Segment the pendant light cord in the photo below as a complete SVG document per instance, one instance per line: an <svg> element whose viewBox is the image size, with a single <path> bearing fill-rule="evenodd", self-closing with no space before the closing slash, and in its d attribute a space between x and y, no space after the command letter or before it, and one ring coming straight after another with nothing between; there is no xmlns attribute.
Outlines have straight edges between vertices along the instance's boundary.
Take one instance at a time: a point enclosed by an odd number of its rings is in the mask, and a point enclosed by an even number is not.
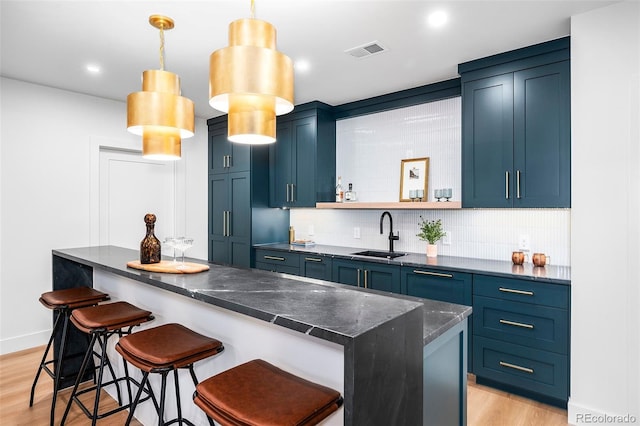
<svg viewBox="0 0 640 426"><path fill-rule="evenodd" d="M160 70L164 70L164 25L160 25L160 46L159 50L160 60Z"/></svg>
<svg viewBox="0 0 640 426"><path fill-rule="evenodd" d="M255 17L255 0L251 0L251 18L254 19Z"/></svg>

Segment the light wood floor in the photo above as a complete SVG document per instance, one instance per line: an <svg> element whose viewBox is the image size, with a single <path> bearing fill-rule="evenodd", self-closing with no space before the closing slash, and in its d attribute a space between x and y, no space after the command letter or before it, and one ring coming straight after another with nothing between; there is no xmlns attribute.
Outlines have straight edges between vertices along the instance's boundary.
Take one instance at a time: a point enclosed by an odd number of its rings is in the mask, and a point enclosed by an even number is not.
<svg viewBox="0 0 640 426"><path fill-rule="evenodd" d="M52 380L43 372L37 386L33 408L28 406L30 388L44 347L38 347L0 356L0 425L21 425L38 426L48 424L52 386ZM521 397L476 384L472 375L468 385L468 426L567 426L567 411L549 406ZM68 426L88 425L89 421L74 403L67 421ZM56 420L61 420L68 399L69 389L59 394L56 410ZM97 422L101 425L122 425L128 413L124 411ZM115 407L115 401L105 394L103 409ZM135 421L131 423L141 425Z"/></svg>

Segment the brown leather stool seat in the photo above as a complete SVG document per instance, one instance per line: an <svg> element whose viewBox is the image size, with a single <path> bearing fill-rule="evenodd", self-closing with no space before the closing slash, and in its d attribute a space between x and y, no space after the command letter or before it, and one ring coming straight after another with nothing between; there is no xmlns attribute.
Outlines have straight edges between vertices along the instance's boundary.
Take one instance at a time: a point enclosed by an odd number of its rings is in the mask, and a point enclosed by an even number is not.
<svg viewBox="0 0 640 426"><path fill-rule="evenodd" d="M208 416L222 425L245 426L288 426L315 425L337 410L344 403L340 393L332 389L303 379L280 369L263 360L257 359L235 367L205 380L197 386L194 401Z"/></svg>
<svg viewBox="0 0 640 426"><path fill-rule="evenodd" d="M182 368L188 368L195 386L198 382L193 367L194 363L222 352L225 348L220 341L197 333L179 324L172 323L145 330L123 337L116 345L116 350L121 354L125 361L130 363L142 370L143 374L140 387L129 413L126 423L128 425L132 418L143 388L148 382L149 373L160 373L162 381L160 405L158 409L159 424L183 423L194 425L187 419L182 418L179 383L177 369ZM174 376L178 413L177 418L165 423L163 419L167 375L170 371L174 371Z"/></svg>
<svg viewBox="0 0 640 426"><path fill-rule="evenodd" d="M126 363L124 365L125 377L116 378L115 373L107 355L107 343L109 338L115 334L119 336L130 334L134 327L153 319L152 313L123 301L76 309L71 313L71 322L81 331L90 335L91 339L81 367L64 413L61 423L63 425L67 417L72 403L76 402L82 410L92 421L93 426L97 420L128 408L131 403L131 382L137 386L143 387L129 376ZM119 407L102 414L99 413L100 392L102 388L112 384L116 385ZM97 356L100 362L97 368L98 377L95 385L89 388L77 391L90 360L93 356ZM79 398L80 395L95 391L93 411L91 413ZM129 404L123 404L119 385L122 381L126 382L129 395ZM111 374L111 380L104 383L102 381L105 366L109 369ZM94 352L94 346L97 342L101 347L100 353ZM152 397L151 391L145 400Z"/></svg>
<svg viewBox="0 0 640 426"><path fill-rule="evenodd" d="M60 381L64 378L62 374L64 360L80 354L66 354L65 350L70 316L73 309L96 305L101 302L109 299L109 295L89 287L78 287L44 292L39 299L43 306L54 311L54 324L51 335L45 350L31 388L29 407L33 405L35 388L40 375L43 370L54 380L54 387L50 415L50 425L54 424L55 408ZM46 361L47 355L61 326L62 333L58 353L52 360ZM53 370L48 367L52 364Z"/></svg>

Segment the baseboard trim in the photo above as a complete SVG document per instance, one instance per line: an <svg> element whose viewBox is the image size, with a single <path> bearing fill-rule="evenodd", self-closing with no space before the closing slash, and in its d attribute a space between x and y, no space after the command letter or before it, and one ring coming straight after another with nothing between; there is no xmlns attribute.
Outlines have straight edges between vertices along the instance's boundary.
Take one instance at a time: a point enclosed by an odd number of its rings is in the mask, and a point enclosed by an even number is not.
<svg viewBox="0 0 640 426"><path fill-rule="evenodd" d="M0 340L0 355L3 355L39 346L46 345L51 334L51 329L38 332L9 338Z"/></svg>

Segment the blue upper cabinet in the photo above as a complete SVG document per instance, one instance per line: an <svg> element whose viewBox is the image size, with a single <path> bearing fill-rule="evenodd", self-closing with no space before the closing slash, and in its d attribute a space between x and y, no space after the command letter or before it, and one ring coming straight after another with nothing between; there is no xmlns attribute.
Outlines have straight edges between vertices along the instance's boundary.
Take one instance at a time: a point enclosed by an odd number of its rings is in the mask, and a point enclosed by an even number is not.
<svg viewBox="0 0 640 426"><path fill-rule="evenodd" d="M226 116L222 116L211 120L208 126L209 150L209 174L215 174L245 171L249 171L251 167L250 161L251 157L250 152L250 146L230 142L228 139L228 129Z"/></svg>
<svg viewBox="0 0 640 426"><path fill-rule="evenodd" d="M569 38L565 38L458 65L462 84L462 207L503 208L507 207L526 208L530 207L541 208L570 207L570 87Z"/></svg>
<svg viewBox="0 0 640 426"><path fill-rule="evenodd" d="M330 106L318 102L296 106L292 113L277 118L276 143L269 147L270 175L269 180L270 192L270 207L315 207L316 202L335 201L335 122Z"/></svg>

